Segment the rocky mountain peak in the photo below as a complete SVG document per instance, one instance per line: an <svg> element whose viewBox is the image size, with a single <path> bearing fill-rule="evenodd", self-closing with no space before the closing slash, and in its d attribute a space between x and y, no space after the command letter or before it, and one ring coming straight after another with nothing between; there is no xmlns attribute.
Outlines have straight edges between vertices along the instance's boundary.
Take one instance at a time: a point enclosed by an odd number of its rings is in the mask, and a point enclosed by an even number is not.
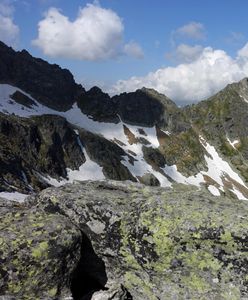
<svg viewBox="0 0 248 300"><path fill-rule="evenodd" d="M239 83L238 81L238 91L240 96L247 102L248 102L248 78L246 78L242 79Z"/></svg>
<svg viewBox="0 0 248 300"><path fill-rule="evenodd" d="M81 85L76 84L72 75L67 69L61 69L58 65L49 63L41 59L33 57L25 50L16 52L11 48L0 42L0 82L3 83L18 87L28 93L34 98L42 104L48 107L61 111L69 109L79 96L85 92Z"/></svg>
<svg viewBox="0 0 248 300"><path fill-rule="evenodd" d="M88 90L87 93L90 94L96 94L100 95L104 94L107 95L107 93L104 93L101 88L98 87L98 86L94 86Z"/></svg>
<svg viewBox="0 0 248 300"><path fill-rule="evenodd" d="M242 79L239 83L244 86L248 87L248 77L246 77Z"/></svg>
<svg viewBox="0 0 248 300"><path fill-rule="evenodd" d="M248 97L248 78L246 77L241 80L240 81L229 84L221 91L219 92L225 91L234 91L238 93L242 97Z"/></svg>
<svg viewBox="0 0 248 300"><path fill-rule="evenodd" d="M176 113L178 109L175 103L164 95L160 94L154 90L145 88L144 88L128 93L123 93L112 98L117 105L118 109L118 113L122 120L130 124L138 124L141 126L148 126L150 127L155 125L164 126L168 124L167 120L169 116Z"/></svg>

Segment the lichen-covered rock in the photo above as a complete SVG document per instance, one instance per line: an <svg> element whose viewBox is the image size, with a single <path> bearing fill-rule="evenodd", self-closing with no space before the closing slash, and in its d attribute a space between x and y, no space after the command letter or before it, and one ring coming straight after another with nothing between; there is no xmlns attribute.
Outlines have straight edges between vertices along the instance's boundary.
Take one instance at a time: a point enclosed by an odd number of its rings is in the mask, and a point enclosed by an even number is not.
<svg viewBox="0 0 248 300"><path fill-rule="evenodd" d="M248 209L247 202L221 197L213 197L206 191L182 185L175 185L172 190L158 187L148 187L137 183L108 181L88 182L69 184L59 188L48 188L35 197L30 197L25 204L10 203L0 200L0 299L34 299L119 300L198 299L223 300L248 299Z"/></svg>
<svg viewBox="0 0 248 300"><path fill-rule="evenodd" d="M36 208L30 208L17 204L9 205L1 201L0 214L0 299L56 299L56 295L70 295L70 276L78 263L80 258L81 240L81 233L67 218L61 215L50 214Z"/></svg>
<svg viewBox="0 0 248 300"><path fill-rule="evenodd" d="M102 258L105 268L95 267L92 259L87 264L81 259L81 270L89 269L83 276L88 276L93 283L92 290L87 291L95 300L102 299L216 299L245 299L248 295L248 236L247 232L248 224L248 210L247 203L223 197L214 197L203 191L177 184L174 189L150 188L136 183L108 182L86 182L72 185L67 185L58 189L49 189L42 191L35 201L40 209L48 213L55 213L64 215L74 224L80 228L91 242L97 258ZM84 280L80 284L75 284L72 291L77 299L83 299L84 292L83 288ZM80 281L80 267L76 277Z"/></svg>
<svg viewBox="0 0 248 300"><path fill-rule="evenodd" d="M149 173L146 174L141 177L140 178L140 182L146 185L151 186L160 186L160 182L159 181L153 174Z"/></svg>

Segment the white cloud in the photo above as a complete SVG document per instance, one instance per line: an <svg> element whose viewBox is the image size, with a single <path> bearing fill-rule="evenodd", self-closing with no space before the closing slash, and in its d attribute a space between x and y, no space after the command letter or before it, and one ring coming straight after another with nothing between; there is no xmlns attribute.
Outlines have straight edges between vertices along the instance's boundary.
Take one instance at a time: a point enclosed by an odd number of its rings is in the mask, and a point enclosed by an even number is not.
<svg viewBox="0 0 248 300"><path fill-rule="evenodd" d="M179 28L175 31L176 34L181 36L184 37L199 40L201 40L205 38L205 29L203 24L201 23L195 22L191 22Z"/></svg>
<svg viewBox="0 0 248 300"><path fill-rule="evenodd" d="M124 54L141 59L144 55L142 48L136 42L132 41L124 46L123 44L124 26L122 20L115 12L110 9L102 8L98 2L94 0L93 4L87 4L84 8L80 8L77 18L72 21L58 9L53 7L49 9L45 15L44 19L39 22L38 27L38 38L32 41L32 44L40 48L44 54L53 57L62 57L72 59L95 61L98 60L103 60L117 57Z"/></svg>
<svg viewBox="0 0 248 300"><path fill-rule="evenodd" d="M132 56L138 59L140 59L144 58L144 54L142 48L141 49L140 45L133 41L130 42L124 46L124 53L125 53L130 56Z"/></svg>
<svg viewBox="0 0 248 300"><path fill-rule="evenodd" d="M19 36L19 27L15 24L13 19L14 7L12 6L10 1L0 1L0 40L9 45L14 46L17 44Z"/></svg>
<svg viewBox="0 0 248 300"><path fill-rule="evenodd" d="M43 19L38 23L38 37L36 40L32 41L33 45L38 46L44 53L46 55L54 57L63 57L72 59L87 60L92 61L108 59L117 57L125 52L140 58L142 51L138 44L133 42L125 46L123 50L123 44L124 26L121 18L112 10L103 8L96 2L92 4L87 4L84 8L80 8L77 18L74 21L70 21L68 17L62 14L61 11L56 8L50 8Z"/></svg>
<svg viewBox="0 0 248 300"><path fill-rule="evenodd" d="M204 48L202 46L198 45L191 46L186 44L179 44L176 49L171 53L166 54L166 57L170 59L172 58L174 60L180 62L184 62L188 63L193 61L195 60L201 55Z"/></svg>
<svg viewBox="0 0 248 300"><path fill-rule="evenodd" d="M180 102L187 102L198 101L208 97L224 87L229 83L239 80L248 75L248 43L238 52L238 56L234 59L228 55L224 50L215 50L210 47L205 47L199 57L192 62L181 64L175 67L170 67L162 68L150 73L143 77L133 77L127 80L120 80L114 85L110 91L111 94L117 94L123 92L128 92L133 91L144 86L149 88L153 88L160 92L165 94L174 100Z"/></svg>
<svg viewBox="0 0 248 300"><path fill-rule="evenodd" d="M14 8L12 4L11 6L11 2L6 0L7 1L2 0L1 2L0 0L0 14L4 16L12 16L14 12Z"/></svg>
<svg viewBox="0 0 248 300"><path fill-rule="evenodd" d="M242 58L248 59L248 43L246 43L244 47L238 51L238 56Z"/></svg>
<svg viewBox="0 0 248 300"><path fill-rule="evenodd" d="M45 17L38 25L39 29L39 34L37 39L33 41L33 44L39 47L47 55L54 57L63 57L75 59L88 60L92 61L115 57L119 54L123 36L124 27L121 19L116 13L109 9L105 9L95 4L87 4L85 8L80 8L77 18L72 22L57 9L55 8L50 8Z"/></svg>

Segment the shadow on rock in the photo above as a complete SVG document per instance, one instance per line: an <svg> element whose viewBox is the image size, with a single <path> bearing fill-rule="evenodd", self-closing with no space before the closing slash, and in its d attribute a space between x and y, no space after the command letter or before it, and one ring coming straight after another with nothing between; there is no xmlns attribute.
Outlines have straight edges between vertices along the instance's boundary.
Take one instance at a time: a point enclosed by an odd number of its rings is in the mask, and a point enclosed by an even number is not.
<svg viewBox="0 0 248 300"><path fill-rule="evenodd" d="M88 237L82 232L82 238L81 257L79 263L72 276L71 286L71 290L73 299L78 300L90 300L95 292L102 290L106 290L105 286L107 282L107 277L105 267L103 260L99 258L96 254Z"/></svg>

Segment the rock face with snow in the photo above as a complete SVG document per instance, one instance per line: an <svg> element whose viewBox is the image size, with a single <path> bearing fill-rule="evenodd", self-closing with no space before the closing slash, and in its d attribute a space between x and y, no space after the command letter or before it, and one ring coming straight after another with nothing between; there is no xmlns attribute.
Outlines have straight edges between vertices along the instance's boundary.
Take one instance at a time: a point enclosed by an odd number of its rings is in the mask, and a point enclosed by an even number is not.
<svg viewBox="0 0 248 300"><path fill-rule="evenodd" d="M247 181L248 179L248 99L248 79L246 78L237 83L234 83L229 85L224 89L209 99L187 108L185 110L189 118L193 120L195 129L202 132L208 141L216 147L224 157L226 157Z"/></svg>
<svg viewBox="0 0 248 300"><path fill-rule="evenodd" d="M0 115L0 137L1 141L0 148L0 167L1 171L0 182L0 190L12 191L13 184L18 191L26 193L39 190L49 186L49 182L58 185L65 183L61 178L66 178L70 181L74 180L103 179L106 177L119 180L136 180L125 166L120 163L122 157L126 153L116 144L112 143L103 137L81 129L75 130L72 125L62 117L54 115L45 115L33 117L26 119L12 116Z"/></svg>
<svg viewBox="0 0 248 300"><path fill-rule="evenodd" d="M248 281L247 228L248 208L246 202L228 198L211 196L207 191L183 185L174 184L173 189L156 187L147 187L138 183L107 181L68 184L59 188L50 188L43 191L23 204L11 204L7 202L0 202L0 249L1 253L0 276L0 296L8 296L12 299L71 299L82 300L89 299L100 300L115 299L151 300L168 299L246 299L248 295Z"/></svg>
<svg viewBox="0 0 248 300"><path fill-rule="evenodd" d="M144 88L132 93L124 93L118 96L111 97L96 87L86 91L80 86L76 84L71 74L55 65L50 65L43 60L34 58L25 51L17 52L0 43L0 168L0 192L9 192L30 193L51 185L59 186L74 180L101 180L106 179L138 181L150 185L158 185L169 188L175 182L197 186L203 186L214 195L227 195L241 199L248 199L248 130L248 86L247 79L228 86L216 95L198 104L182 109L178 108L171 100L153 90Z"/></svg>

